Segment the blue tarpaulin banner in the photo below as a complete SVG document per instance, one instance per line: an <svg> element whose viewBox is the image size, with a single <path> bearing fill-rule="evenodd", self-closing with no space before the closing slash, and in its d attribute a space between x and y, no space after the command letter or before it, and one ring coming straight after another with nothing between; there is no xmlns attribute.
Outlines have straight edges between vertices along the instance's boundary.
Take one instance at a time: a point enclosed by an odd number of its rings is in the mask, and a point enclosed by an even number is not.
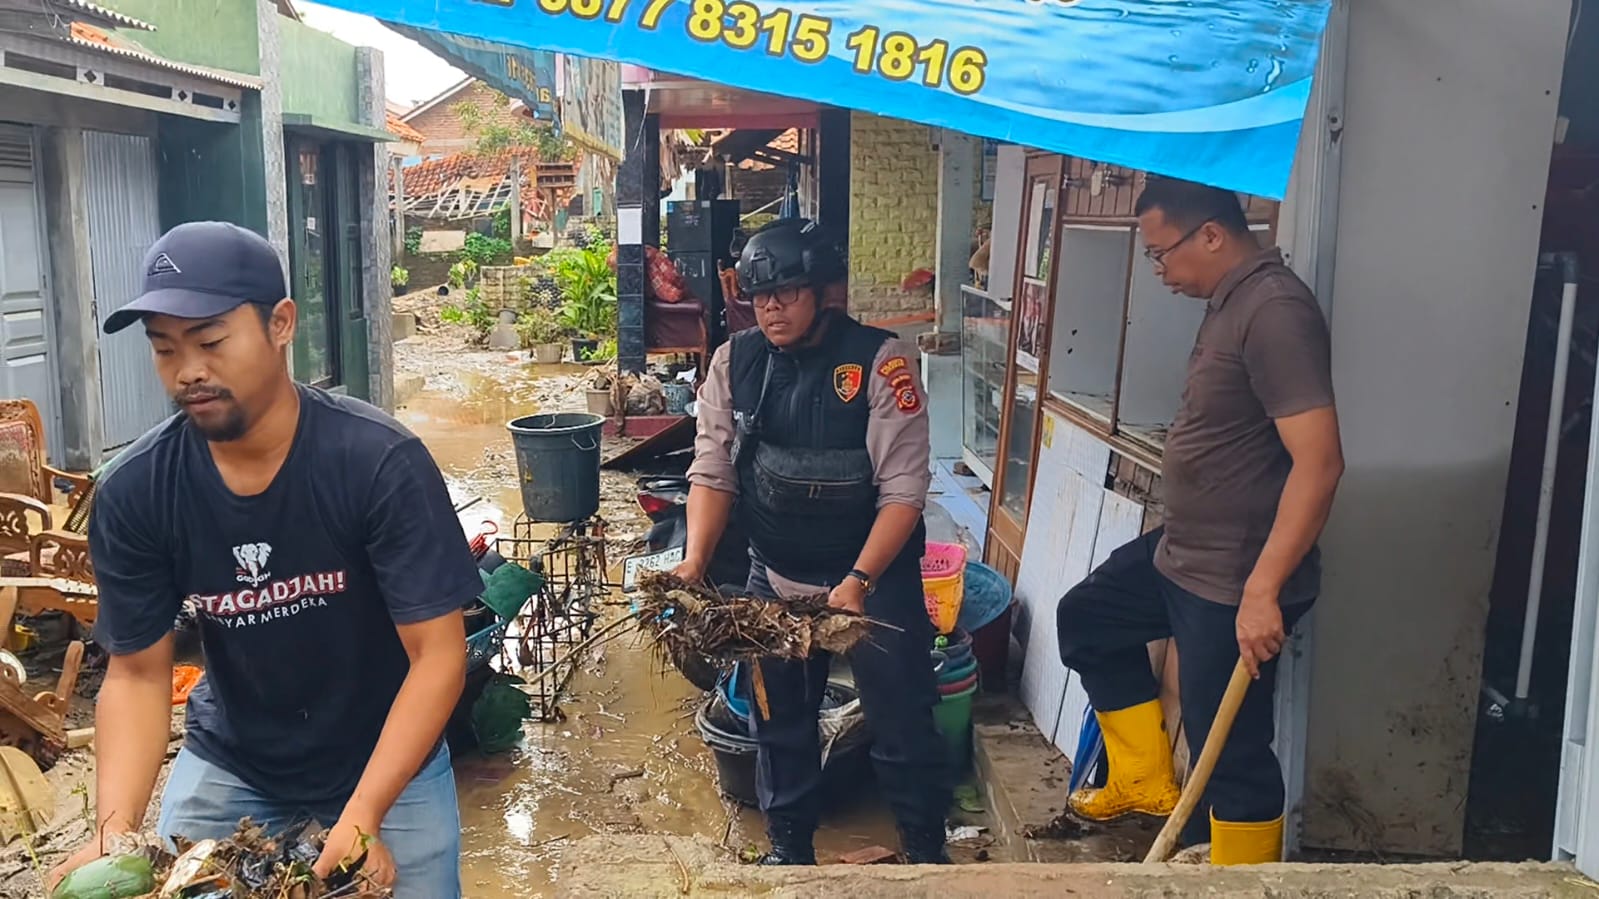
<svg viewBox="0 0 1599 899"><path fill-rule="evenodd" d="M629 63L759 91L846 107L1276 198L1285 194L1331 0L495 0L321 0L327 4L422 29Z"/></svg>
<svg viewBox="0 0 1599 899"><path fill-rule="evenodd" d="M555 52L504 43L409 26L401 19L386 23L399 33L417 42L506 96L523 101L539 121L558 125ZM356 8L360 4L351 4L349 8Z"/></svg>

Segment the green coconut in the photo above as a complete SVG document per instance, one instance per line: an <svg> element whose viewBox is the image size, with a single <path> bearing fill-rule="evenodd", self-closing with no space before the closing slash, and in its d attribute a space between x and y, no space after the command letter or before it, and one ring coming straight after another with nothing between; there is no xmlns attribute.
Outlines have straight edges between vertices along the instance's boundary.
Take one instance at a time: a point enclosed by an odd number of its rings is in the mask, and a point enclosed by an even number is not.
<svg viewBox="0 0 1599 899"><path fill-rule="evenodd" d="M150 894L157 886L150 861L139 855L122 855L101 858L73 871L64 878L51 894L51 899L132 899Z"/></svg>

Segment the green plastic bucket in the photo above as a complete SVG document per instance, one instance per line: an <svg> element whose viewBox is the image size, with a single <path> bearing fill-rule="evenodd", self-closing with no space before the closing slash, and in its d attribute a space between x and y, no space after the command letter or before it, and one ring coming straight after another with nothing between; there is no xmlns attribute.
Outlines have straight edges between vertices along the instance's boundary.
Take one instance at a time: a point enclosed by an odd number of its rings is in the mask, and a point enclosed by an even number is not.
<svg viewBox="0 0 1599 899"><path fill-rule="evenodd" d="M945 742L947 757L952 771L959 772L965 770L970 761L971 745L972 707L973 697L979 687L975 681L969 688L961 692L943 697L933 710L936 725Z"/></svg>

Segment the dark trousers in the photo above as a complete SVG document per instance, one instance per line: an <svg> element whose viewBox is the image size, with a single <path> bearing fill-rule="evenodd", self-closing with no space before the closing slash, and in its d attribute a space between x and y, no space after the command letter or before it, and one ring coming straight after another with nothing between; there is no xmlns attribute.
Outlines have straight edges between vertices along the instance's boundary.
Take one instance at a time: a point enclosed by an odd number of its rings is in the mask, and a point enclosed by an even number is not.
<svg viewBox="0 0 1599 899"><path fill-rule="evenodd" d="M1198 758L1239 656L1235 625L1237 607L1209 601L1183 589L1158 572L1152 560L1162 532L1158 530L1122 546L1060 601L1056 615L1061 661L1079 674L1095 711L1116 711L1157 699L1160 689L1151 669L1147 643L1170 637L1176 641L1182 725L1192 761ZM1272 822L1284 811L1284 786L1279 763L1273 751L1273 697L1277 665L1275 659L1260 668L1261 678L1251 684L1202 798L1183 834L1185 844L1207 842L1211 809L1218 819L1231 822ZM1308 602L1282 608L1285 629L1289 631L1312 604Z"/></svg>
<svg viewBox="0 0 1599 899"><path fill-rule="evenodd" d="M877 627L848 656L872 740L871 755L880 788L902 830L914 832L936 829L941 837L951 791L943 741L937 732L931 712L938 694L929 654L935 634L925 610L920 572L916 566L895 563L866 601L866 615L890 626ZM770 826L810 834L819 816L820 759L818 717L831 658L825 654L802 662L765 660L761 664L771 718L763 720L758 703L751 701L752 721L757 741L757 796ZM777 600L763 564L753 563L748 588L752 596Z"/></svg>

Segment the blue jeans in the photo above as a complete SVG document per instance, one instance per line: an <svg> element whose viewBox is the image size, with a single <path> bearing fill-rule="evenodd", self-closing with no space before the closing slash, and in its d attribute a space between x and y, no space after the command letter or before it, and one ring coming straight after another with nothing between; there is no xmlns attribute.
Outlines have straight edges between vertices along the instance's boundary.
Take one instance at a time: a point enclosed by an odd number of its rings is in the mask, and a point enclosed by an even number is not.
<svg viewBox="0 0 1599 899"><path fill-rule="evenodd" d="M460 895L460 824L454 777L448 748L442 747L403 791L383 821L380 838L394 857L397 869L394 899L458 899ZM240 819L247 816L270 832L281 830L307 816L328 827L339 819L343 806L305 807L277 802L253 789L232 774L183 749L175 759L161 801L158 834L167 841L177 834L189 839L224 838L234 833Z"/></svg>

